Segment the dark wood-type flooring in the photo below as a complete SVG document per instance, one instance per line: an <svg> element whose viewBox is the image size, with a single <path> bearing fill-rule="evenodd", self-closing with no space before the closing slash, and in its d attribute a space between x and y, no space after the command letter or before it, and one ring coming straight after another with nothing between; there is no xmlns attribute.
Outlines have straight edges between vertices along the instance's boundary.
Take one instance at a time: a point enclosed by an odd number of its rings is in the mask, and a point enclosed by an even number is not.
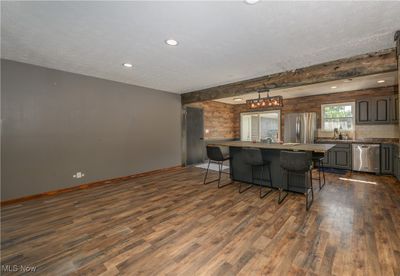
<svg viewBox="0 0 400 276"><path fill-rule="evenodd" d="M203 169L185 168L181 170L144 177L118 184L107 185L25 202L21 204L3 207L1 217L2 250L1 259L3 265L14 265L35 266L38 275L88 274L95 275L266 275L400 275L400 184L392 177L356 173L336 174L327 174L327 185L320 191L316 187L315 200L309 212L305 211L304 195L290 194L282 205L277 205L277 191L263 199L258 198L258 190L253 188L243 194L238 194L238 183L217 190L216 183L202 186Z"/></svg>

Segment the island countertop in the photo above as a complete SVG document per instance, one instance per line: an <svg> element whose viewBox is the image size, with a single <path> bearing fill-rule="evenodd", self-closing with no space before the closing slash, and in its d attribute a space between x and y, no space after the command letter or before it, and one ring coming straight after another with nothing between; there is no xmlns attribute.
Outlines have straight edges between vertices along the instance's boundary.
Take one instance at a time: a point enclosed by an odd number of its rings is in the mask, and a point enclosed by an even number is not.
<svg viewBox="0 0 400 276"><path fill-rule="evenodd" d="M258 142L231 141L222 141L220 142L212 143L212 145L232 147L250 147L264 149L290 150L295 151L308 151L320 153L325 153L329 150L335 146L335 144L303 144L293 143L273 144Z"/></svg>

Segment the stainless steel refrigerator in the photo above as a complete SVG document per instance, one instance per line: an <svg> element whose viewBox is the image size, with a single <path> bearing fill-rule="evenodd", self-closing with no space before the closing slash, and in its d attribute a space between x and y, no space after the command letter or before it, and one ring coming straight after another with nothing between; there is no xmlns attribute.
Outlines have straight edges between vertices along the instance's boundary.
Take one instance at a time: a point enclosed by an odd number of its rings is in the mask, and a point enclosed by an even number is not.
<svg viewBox="0 0 400 276"><path fill-rule="evenodd" d="M293 113L285 114L284 119L284 143L314 143L314 140L317 122L317 117L315 112L310 113Z"/></svg>

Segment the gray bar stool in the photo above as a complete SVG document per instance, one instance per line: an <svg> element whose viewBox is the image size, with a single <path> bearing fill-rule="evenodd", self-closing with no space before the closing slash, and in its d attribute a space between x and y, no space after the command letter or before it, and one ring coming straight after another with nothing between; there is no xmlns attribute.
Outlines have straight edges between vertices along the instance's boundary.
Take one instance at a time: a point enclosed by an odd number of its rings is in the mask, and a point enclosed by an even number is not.
<svg viewBox="0 0 400 276"><path fill-rule="evenodd" d="M325 175L325 170L323 162L324 156L325 158L324 154L318 153L314 153L312 157L312 160L314 164L314 168L316 164L318 167L318 178L313 178L314 180L318 180L319 184L319 189L321 190L323 186L324 186L326 182ZM322 184L321 173L321 172L322 170L323 182Z"/></svg>
<svg viewBox="0 0 400 276"><path fill-rule="evenodd" d="M220 184L221 179L221 175L222 173L229 174L231 173L223 172L223 162L229 160L230 160L230 158L228 154L223 154L220 147L218 146L209 145L206 147L207 151L207 156L209 160L206 172L203 183L205 185L213 182L218 181L218 188L221 188L228 185L233 183L233 181L222 186ZM207 182L206 182L209 170L210 164L214 163L218 165L218 178L214 180Z"/></svg>
<svg viewBox="0 0 400 276"><path fill-rule="evenodd" d="M263 195L262 188L266 186L259 184L260 188L260 198L264 197L268 194L273 191L272 181L271 170L270 162L263 159L261 150L257 148L243 148L242 151L244 161L247 165L251 166L251 172L252 180L250 185L243 190L241 188L242 184L240 181L239 190L239 194L249 189L255 184L255 180L261 180L267 183L269 182L269 188ZM259 178L255 178L255 169L260 167L261 173ZM268 178L265 177L264 172L264 168L267 168L268 172Z"/></svg>
<svg viewBox="0 0 400 276"><path fill-rule="evenodd" d="M304 194L306 198L306 210L308 211L313 201L314 197L312 182L312 172L311 174L312 166L312 156L311 152L303 152L285 151L281 151L280 156L280 165L286 174L286 191L289 187L289 175L291 174L304 175L305 179L304 184ZM281 204L288 194L288 191L282 198L283 187L279 187L279 194L278 203ZM311 201L309 201L309 193L311 190Z"/></svg>

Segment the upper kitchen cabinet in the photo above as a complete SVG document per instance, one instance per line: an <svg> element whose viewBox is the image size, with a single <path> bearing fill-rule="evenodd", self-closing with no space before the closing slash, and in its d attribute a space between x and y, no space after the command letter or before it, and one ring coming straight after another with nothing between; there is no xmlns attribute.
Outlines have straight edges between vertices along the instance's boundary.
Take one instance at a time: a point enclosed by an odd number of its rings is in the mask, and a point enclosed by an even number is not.
<svg viewBox="0 0 400 276"><path fill-rule="evenodd" d="M391 123L391 119L390 108L391 97L389 96L385 96L383 97L379 97L373 98L371 99L372 105L371 103L372 111L372 122L378 124L384 124Z"/></svg>
<svg viewBox="0 0 400 276"><path fill-rule="evenodd" d="M362 100L358 100L356 103L356 124L366 124L370 123L372 119L371 112L372 108L371 107L371 102L369 99L366 99Z"/></svg>
<svg viewBox="0 0 400 276"><path fill-rule="evenodd" d="M391 98L391 105L390 103L391 109L391 119L392 123L397 124L399 120L399 97L400 96L396 95Z"/></svg>
<svg viewBox="0 0 400 276"><path fill-rule="evenodd" d="M399 104L397 95L393 96L389 96L373 97L360 100L356 101L356 124L389 124L398 122L398 106Z"/></svg>

